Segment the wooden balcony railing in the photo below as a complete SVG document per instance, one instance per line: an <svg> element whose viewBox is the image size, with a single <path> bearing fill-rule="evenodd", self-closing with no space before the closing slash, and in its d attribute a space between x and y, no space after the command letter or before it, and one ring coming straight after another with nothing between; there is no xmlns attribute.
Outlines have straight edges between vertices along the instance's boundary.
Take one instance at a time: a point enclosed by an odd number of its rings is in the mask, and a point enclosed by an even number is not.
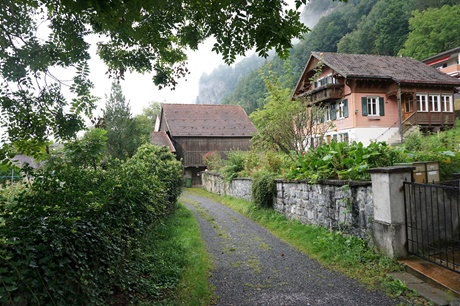
<svg viewBox="0 0 460 306"><path fill-rule="evenodd" d="M405 132L413 126L418 125L424 127L452 127L455 122L455 116L454 112L414 112L408 117L404 120L402 126L403 132Z"/></svg>
<svg viewBox="0 0 460 306"><path fill-rule="evenodd" d="M327 84L304 93L298 96L306 98L306 101L313 104L320 102L324 102L330 100L334 100L343 98L343 91L344 85L336 84Z"/></svg>

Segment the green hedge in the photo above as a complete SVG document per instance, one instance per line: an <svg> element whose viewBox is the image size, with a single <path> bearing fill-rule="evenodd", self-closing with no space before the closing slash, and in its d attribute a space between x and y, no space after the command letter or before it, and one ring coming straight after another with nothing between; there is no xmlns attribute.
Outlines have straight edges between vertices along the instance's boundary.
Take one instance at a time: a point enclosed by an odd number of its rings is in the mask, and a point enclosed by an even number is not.
<svg viewBox="0 0 460 306"><path fill-rule="evenodd" d="M144 144L133 158L125 162L111 162L105 169L76 167L62 162L36 174L30 187L22 190L13 203L10 198L2 197L0 207L0 304L11 305L108 305L121 292L130 292L125 298L135 300L142 290L137 282L133 283L133 276L142 274L143 267L135 264L142 263L139 245L146 231L174 210L181 188L181 163L166 149Z"/></svg>

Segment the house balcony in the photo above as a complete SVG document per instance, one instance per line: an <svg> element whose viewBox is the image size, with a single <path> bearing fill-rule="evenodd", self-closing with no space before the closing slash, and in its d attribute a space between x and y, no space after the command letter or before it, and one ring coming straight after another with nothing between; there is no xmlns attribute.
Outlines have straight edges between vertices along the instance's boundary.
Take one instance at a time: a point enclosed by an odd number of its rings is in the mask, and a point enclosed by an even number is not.
<svg viewBox="0 0 460 306"><path fill-rule="evenodd" d="M335 100L343 98L343 94L344 84L327 84L322 86L306 92L299 95L296 97L306 99L307 102L313 104Z"/></svg>
<svg viewBox="0 0 460 306"><path fill-rule="evenodd" d="M422 112L418 111L409 115L403 122L403 132L405 132L415 125L419 126L423 128L428 128L434 130L438 130L442 128L452 128L455 123L455 112Z"/></svg>

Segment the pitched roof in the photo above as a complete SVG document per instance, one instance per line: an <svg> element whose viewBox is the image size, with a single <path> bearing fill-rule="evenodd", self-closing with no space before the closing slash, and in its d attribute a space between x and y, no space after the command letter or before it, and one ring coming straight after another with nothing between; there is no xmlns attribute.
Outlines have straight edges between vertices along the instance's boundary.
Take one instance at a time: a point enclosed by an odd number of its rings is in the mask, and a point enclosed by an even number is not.
<svg viewBox="0 0 460 306"><path fill-rule="evenodd" d="M312 52L312 56L320 60L326 65L334 70L338 73L347 78L364 78L391 79L398 82L405 83L437 84L442 85L460 85L460 80L449 76L419 61L406 57L399 57L363 54L350 54L323 52Z"/></svg>
<svg viewBox="0 0 460 306"><path fill-rule="evenodd" d="M459 53L460 51L460 47L458 47L445 51L442 52L429 57L422 60L422 62L429 64L430 64L430 62L441 57L448 57L452 55L452 54Z"/></svg>
<svg viewBox="0 0 460 306"><path fill-rule="evenodd" d="M190 136L213 137L251 137L257 130L241 106L231 105L214 105L192 104L164 104L162 110L162 114L167 125L167 128L172 136Z"/></svg>
<svg viewBox="0 0 460 306"><path fill-rule="evenodd" d="M174 153L176 150L170 139L166 133L165 131L160 131L158 132L152 132L151 135L151 143L160 146L165 146L169 147L170 151Z"/></svg>

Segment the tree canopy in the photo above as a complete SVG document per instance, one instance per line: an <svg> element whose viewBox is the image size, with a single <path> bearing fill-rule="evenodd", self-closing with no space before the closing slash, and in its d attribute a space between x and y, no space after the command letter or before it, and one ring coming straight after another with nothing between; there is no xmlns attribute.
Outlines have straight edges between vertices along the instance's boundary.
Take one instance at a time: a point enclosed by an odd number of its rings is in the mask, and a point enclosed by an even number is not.
<svg viewBox="0 0 460 306"><path fill-rule="evenodd" d="M141 145L148 142L150 133L153 129L153 120L150 116L156 116L155 111L155 107L160 107L153 104L148 108L143 110L145 114L133 117L131 113L131 108L122 91L121 85L116 81L112 83L110 95L106 99L105 109L103 111L103 116L107 131L107 154L111 157L117 158L123 160L133 156Z"/></svg>
<svg viewBox="0 0 460 306"><path fill-rule="evenodd" d="M409 21L410 33L404 47L398 54L412 57L419 60L429 57L436 54L460 46L460 4L452 6L446 5L440 8L430 8L422 12L414 11L413 16Z"/></svg>
<svg viewBox="0 0 460 306"><path fill-rule="evenodd" d="M312 140L313 137L318 137L318 135L324 135L331 126L331 122L327 122L317 125L313 124L316 122L324 122L325 108L321 106L313 106L307 107L307 104L300 100L292 100L290 88L285 85L289 85L293 82L288 79L281 81L270 68L266 73L261 72L263 81L264 81L268 91L265 97L265 104L249 116L259 132L253 136L253 145L263 150L272 150L283 152L289 156L294 160L298 156L304 152L306 147L314 148L316 144ZM289 70L289 62L284 69Z"/></svg>
<svg viewBox="0 0 460 306"><path fill-rule="evenodd" d="M345 53L372 54L386 55L395 56L402 47L406 39L409 32L408 20L413 10L416 9L416 0L410 0L404 1L398 0L390 0L386 1L377 1L368 15L361 19L354 31L347 34L338 42L338 52Z"/></svg>
<svg viewBox="0 0 460 306"><path fill-rule="evenodd" d="M83 116L90 116L97 99L91 95L92 84L88 79L89 72L88 61L90 57L88 37L98 37L97 53L108 67L109 76L122 78L126 72L152 73L154 83L162 87L168 85L174 87L177 83L177 79L187 74L185 49L189 48L195 51L206 38L213 37L216 41L212 50L221 54L227 63L231 63L237 56L254 47L259 56L266 56L271 48L283 56L287 56L293 38L298 38L309 29L299 21L300 13L288 7L284 0L266 1L246 1L236 0L204 2L196 0L178 1L156 0L90 0L84 1L64 0L60 1L40 0L3 0L0 15L0 61L2 120L7 127L10 140L28 142L33 138L41 144L51 137L62 139L74 137L83 125ZM62 93L62 87L67 85L53 74L54 68L72 68L77 70L69 89L74 97L69 105ZM296 7L306 4L307 0L295 0Z"/></svg>

